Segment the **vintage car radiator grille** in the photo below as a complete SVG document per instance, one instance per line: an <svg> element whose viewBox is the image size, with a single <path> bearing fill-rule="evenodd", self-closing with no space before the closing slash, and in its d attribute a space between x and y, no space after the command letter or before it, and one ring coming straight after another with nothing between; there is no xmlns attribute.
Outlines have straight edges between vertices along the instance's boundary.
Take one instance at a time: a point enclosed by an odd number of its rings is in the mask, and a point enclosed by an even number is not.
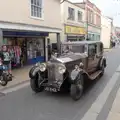
<svg viewBox="0 0 120 120"><path fill-rule="evenodd" d="M54 64L50 64L48 68L48 82L53 82L55 79L55 65Z"/></svg>
<svg viewBox="0 0 120 120"><path fill-rule="evenodd" d="M51 63L48 68L48 83L52 83L58 80L62 80L63 79L63 75L61 75L58 71L58 64L52 63L54 64Z"/></svg>

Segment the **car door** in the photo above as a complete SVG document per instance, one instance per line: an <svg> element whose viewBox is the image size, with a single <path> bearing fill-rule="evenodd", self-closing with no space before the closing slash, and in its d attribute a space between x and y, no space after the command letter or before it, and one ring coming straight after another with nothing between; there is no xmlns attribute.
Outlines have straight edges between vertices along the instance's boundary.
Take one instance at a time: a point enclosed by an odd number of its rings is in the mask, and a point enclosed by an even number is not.
<svg viewBox="0 0 120 120"><path fill-rule="evenodd" d="M96 56L97 52L97 48L96 44L89 44L88 47L88 68L87 69L89 73L93 72L93 70L94 72L97 66Z"/></svg>

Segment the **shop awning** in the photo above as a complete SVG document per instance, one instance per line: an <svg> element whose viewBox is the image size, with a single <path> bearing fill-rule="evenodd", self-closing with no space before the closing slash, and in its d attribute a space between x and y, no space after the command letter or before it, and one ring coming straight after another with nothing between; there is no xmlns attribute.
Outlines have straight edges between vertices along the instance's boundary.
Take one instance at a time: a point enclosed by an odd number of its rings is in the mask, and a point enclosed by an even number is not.
<svg viewBox="0 0 120 120"><path fill-rule="evenodd" d="M44 37L49 35L49 33L47 32L40 32L26 31L3 31L3 36L6 37L38 37L43 36Z"/></svg>

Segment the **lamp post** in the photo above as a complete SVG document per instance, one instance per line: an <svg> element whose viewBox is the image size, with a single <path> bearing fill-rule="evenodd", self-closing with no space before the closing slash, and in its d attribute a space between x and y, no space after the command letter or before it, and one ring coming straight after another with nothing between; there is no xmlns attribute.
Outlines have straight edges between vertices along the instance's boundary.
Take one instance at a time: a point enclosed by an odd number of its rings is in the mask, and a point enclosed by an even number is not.
<svg viewBox="0 0 120 120"><path fill-rule="evenodd" d="M87 11L86 15L87 14L86 27L86 40L88 40L88 9Z"/></svg>
<svg viewBox="0 0 120 120"><path fill-rule="evenodd" d="M86 17L85 25L86 29L85 41L86 40L88 40L88 10L86 6L86 0L83 0L83 1L85 4Z"/></svg>

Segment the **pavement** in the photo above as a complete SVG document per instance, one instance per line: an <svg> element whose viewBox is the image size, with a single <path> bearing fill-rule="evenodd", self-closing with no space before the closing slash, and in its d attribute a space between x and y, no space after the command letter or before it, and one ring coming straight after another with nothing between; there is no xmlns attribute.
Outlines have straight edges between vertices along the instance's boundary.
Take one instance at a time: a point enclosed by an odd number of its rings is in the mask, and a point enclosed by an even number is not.
<svg viewBox="0 0 120 120"><path fill-rule="evenodd" d="M0 90L7 89L11 87L13 87L17 85L22 84L26 82L29 82L29 78L28 74L31 67L32 66L27 66L17 69L12 70L12 72L13 76L14 76L12 81L7 84L7 86L0 86Z"/></svg>
<svg viewBox="0 0 120 120"><path fill-rule="evenodd" d="M120 96L119 90L120 84L120 56L119 54L120 48L115 48L106 53L105 51L105 55L107 59L107 68L106 68L104 76L100 79L96 81L93 82L85 92L83 96L80 100L75 102L70 98L69 94L53 94L48 92L44 92L36 94L32 91L29 85L30 84L22 84L18 86L14 87L14 89L10 88L9 88L5 90L0 90L0 120L117 120L118 117L120 119L119 114L118 116L119 110L118 106L120 102L117 96ZM117 116L116 118L114 117Z"/></svg>
<svg viewBox="0 0 120 120"><path fill-rule="evenodd" d="M120 120L120 87L117 93L116 97L114 101L111 109L108 116L107 120Z"/></svg>

